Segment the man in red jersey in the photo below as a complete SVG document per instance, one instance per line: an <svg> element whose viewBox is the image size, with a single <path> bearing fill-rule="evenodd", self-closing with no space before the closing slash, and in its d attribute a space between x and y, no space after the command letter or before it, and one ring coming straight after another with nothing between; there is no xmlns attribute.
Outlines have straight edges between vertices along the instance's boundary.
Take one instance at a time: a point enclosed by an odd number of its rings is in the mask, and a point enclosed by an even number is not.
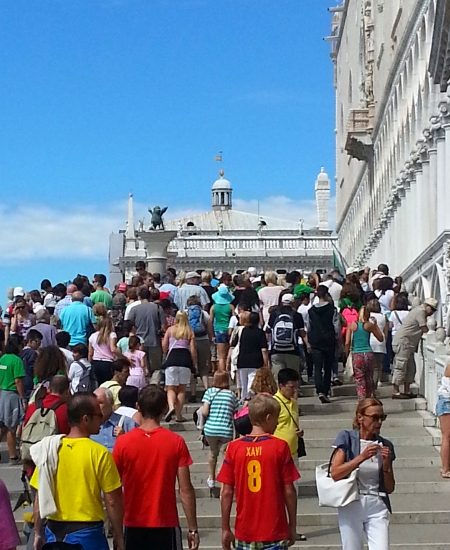
<svg viewBox="0 0 450 550"><path fill-rule="evenodd" d="M159 386L151 385L141 389L138 398L138 408L143 418L141 426L119 437L112 453L122 480L124 497L124 506L125 546L126 550L183 550L176 500L176 479L178 482L181 502L186 516L188 527L188 542L190 550L197 550L199 546L199 537L197 527L195 492L191 482L189 467L192 461L184 439L174 432L161 427L160 423L168 409L166 393Z"/></svg>
<svg viewBox="0 0 450 550"><path fill-rule="evenodd" d="M285 441L272 436L277 426L280 404L270 396L259 394L249 402L249 415L253 428L251 434L234 441L229 444L223 465L217 480L223 484L221 505L222 513L222 545L224 550L230 550L233 544L237 550L285 550L294 544L296 539L296 519L297 501L296 492L293 484L300 476L292 459L289 447ZM236 490L236 514L235 537L231 531L230 519L234 490Z"/></svg>

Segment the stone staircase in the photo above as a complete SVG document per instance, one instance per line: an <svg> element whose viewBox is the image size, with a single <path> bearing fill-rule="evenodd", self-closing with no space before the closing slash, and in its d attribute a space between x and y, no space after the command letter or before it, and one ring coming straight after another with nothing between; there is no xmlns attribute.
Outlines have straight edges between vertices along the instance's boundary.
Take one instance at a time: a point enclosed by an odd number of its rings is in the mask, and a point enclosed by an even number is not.
<svg viewBox="0 0 450 550"><path fill-rule="evenodd" d="M423 550L450 550L450 481L440 477L440 458L438 452L441 437L434 415L426 411L426 401L420 398L406 401L394 401L390 399L391 387L385 387L378 390L388 417L383 427L382 434L394 443L397 457L394 467L396 482L396 490L391 499L394 512L391 518L391 547L400 550L419 548ZM319 508L315 483L315 467L329 460L333 440L341 429L350 429L356 406L355 388L352 384L333 389L334 395L331 404L320 404L315 396L313 386L302 386L303 397L299 399L302 426L304 431L308 457L301 459L298 510L298 531L306 534L308 540L293 547L308 550L314 548L333 550L341 548L336 509ZM208 473L207 461L208 451L203 449L193 422L179 425L173 422L168 427L181 434L187 441L194 463L190 471L196 492L201 548L219 550L221 546L221 535L220 502L217 488L212 498L206 484ZM6 482L14 502L21 490L20 467L0 464L0 477ZM191 419L193 411L200 405L188 404L185 408L185 416ZM182 508L179 503L180 518L184 529L186 524ZM2 461L7 459L5 445L1 444ZM17 524L21 529L20 513Z"/></svg>

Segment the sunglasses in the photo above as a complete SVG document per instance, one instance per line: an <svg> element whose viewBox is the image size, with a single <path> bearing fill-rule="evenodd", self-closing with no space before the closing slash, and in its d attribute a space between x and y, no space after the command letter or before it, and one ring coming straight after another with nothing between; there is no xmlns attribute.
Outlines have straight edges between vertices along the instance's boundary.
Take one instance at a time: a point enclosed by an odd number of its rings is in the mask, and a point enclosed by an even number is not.
<svg viewBox="0 0 450 550"><path fill-rule="evenodd" d="M371 418L373 422L383 422L387 419L387 415L386 414L380 415L367 415L365 414L364 416Z"/></svg>

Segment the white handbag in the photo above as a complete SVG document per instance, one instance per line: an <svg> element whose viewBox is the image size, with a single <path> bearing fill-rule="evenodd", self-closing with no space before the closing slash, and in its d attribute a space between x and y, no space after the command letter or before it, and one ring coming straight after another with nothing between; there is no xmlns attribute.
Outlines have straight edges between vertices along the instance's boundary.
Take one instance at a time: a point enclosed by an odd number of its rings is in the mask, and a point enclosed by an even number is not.
<svg viewBox="0 0 450 550"><path fill-rule="evenodd" d="M334 481L330 474L332 461L337 450L335 449L328 463L323 464L316 467L316 483L319 500L319 506L324 507L340 508L346 506L352 502L359 500L358 473L359 469L354 470L348 477L338 481Z"/></svg>

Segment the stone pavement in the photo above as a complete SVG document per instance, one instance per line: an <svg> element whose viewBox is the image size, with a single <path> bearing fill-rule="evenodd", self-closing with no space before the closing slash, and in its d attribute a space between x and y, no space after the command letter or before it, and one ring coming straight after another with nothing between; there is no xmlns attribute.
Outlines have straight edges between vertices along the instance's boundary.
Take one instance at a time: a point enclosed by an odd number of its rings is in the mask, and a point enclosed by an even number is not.
<svg viewBox="0 0 450 550"><path fill-rule="evenodd" d="M441 435L434 416L426 411L425 402L422 398L406 401L394 401L390 399L391 387L384 387L379 390L388 417L383 427L382 434L394 443L397 457L394 467L396 482L396 491L392 496L393 514L391 518L391 547L400 550L415 548L423 550L450 550L450 481L440 478L440 461L438 451ZM333 550L341 548L336 510L319 507L314 479L315 467L329 459L333 440L340 429L350 429L356 405L356 398L353 384L333 389L334 395L332 403L328 405L319 403L311 387L303 387L302 391L305 396L299 399L301 415L301 425L305 431L305 438L308 456L301 460L299 469L302 475L300 482L298 508L298 531L306 534L308 541L292 547L308 550L314 548ZM192 422L180 425L172 422L169 427L183 435L187 442L194 461L191 471L193 483L196 489L201 548L219 550L221 546L220 517L220 503L217 492L212 498L205 484L208 476L207 453L198 440L198 432ZM16 466L0 465L0 477L5 481L15 501L21 490L20 468ZM185 414L189 419L198 406L189 404L185 408ZM3 464L6 459L5 444L1 445ZM182 527L186 527L182 509L179 504Z"/></svg>

